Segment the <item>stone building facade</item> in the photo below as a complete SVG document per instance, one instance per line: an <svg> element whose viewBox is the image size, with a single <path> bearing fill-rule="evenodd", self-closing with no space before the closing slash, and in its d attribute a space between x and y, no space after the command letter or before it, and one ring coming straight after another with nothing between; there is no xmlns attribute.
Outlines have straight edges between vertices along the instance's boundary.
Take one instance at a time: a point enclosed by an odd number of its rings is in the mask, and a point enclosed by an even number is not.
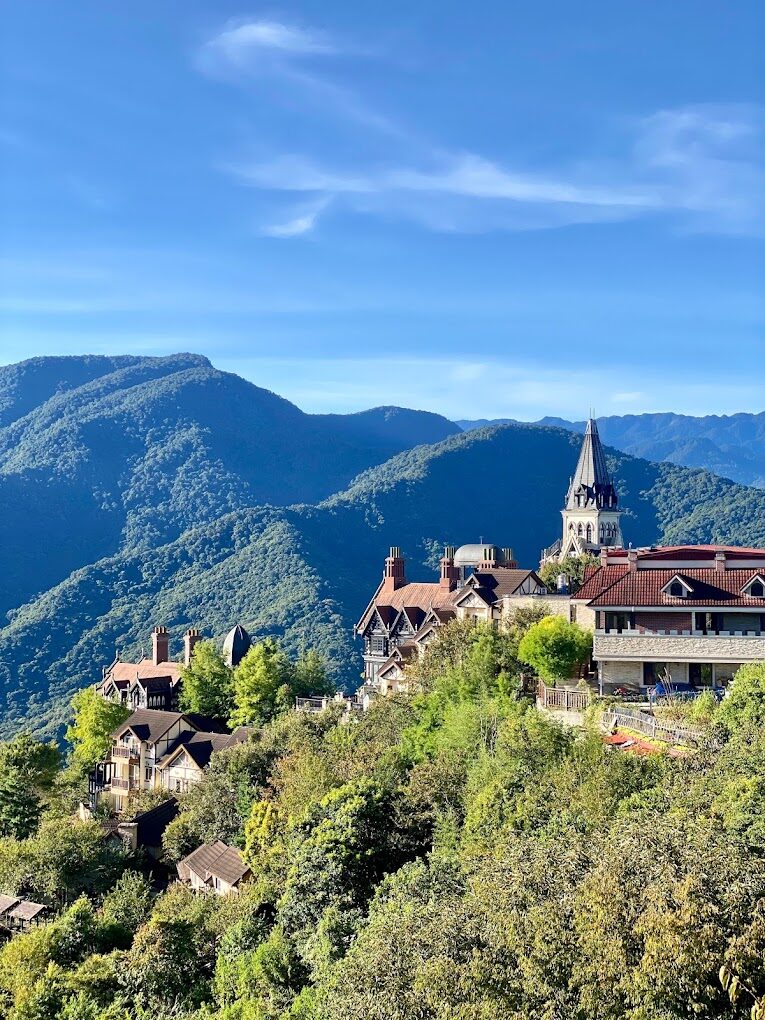
<svg viewBox="0 0 765 1020"><path fill-rule="evenodd" d="M765 550L714 546L680 546L639 549L603 549L600 563L571 601L594 615L594 656L603 686L627 684L646 688L667 674L675 681L701 686L725 686L741 663L765 660Z"/></svg>

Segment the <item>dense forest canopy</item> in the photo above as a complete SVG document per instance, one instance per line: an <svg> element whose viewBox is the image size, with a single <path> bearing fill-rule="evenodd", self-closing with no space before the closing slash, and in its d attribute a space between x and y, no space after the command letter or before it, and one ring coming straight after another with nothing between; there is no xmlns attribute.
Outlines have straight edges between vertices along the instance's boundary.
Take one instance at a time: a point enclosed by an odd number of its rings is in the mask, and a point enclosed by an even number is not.
<svg viewBox="0 0 765 1020"><path fill-rule="evenodd" d="M61 773L56 748L22 736L2 746L3 768L35 804L23 830L0 808L0 892L30 896L52 907L52 921L0 948L0 1015L11 1020L435 1020L571 1020L744 1020L765 991L765 665L743 667L720 709L711 706L700 750L681 756L628 754L605 744L595 722L584 732L562 729L519 692L524 639L538 623L521 613L506 631L455 623L442 630L417 668L416 693L380 699L362 718L344 720L339 706L313 716L278 707L246 742L215 754L201 782L181 798L180 812L164 833L164 854L171 863L201 843L220 839L239 848L253 874L236 897L196 894L177 884L160 893L146 879L140 857L103 840L97 822L74 822L69 815L84 773L75 755Z"/></svg>

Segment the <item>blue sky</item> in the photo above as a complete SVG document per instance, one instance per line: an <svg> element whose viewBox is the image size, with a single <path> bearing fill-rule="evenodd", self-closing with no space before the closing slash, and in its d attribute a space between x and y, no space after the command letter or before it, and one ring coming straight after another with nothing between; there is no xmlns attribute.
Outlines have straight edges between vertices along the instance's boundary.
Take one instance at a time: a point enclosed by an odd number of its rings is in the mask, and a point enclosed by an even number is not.
<svg viewBox="0 0 765 1020"><path fill-rule="evenodd" d="M190 0L26 2L0 12L0 363L40 354L198 352L313 411L350 410L389 402L428 408L456 417L582 415L664 410L710 413L765 409L764 260L765 15L759 2L486 2L475 4L411 0L374 4L333 0L253 7Z"/></svg>

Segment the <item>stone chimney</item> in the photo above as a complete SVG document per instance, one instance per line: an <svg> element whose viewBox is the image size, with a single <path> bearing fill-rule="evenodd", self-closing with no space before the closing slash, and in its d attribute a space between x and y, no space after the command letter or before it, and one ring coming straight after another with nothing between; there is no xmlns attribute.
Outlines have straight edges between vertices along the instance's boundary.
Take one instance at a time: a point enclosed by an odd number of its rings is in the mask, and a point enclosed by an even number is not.
<svg viewBox="0 0 765 1020"><path fill-rule="evenodd" d="M724 550L720 550L715 553L715 571L718 572L724 573L726 569L726 554Z"/></svg>
<svg viewBox="0 0 765 1020"><path fill-rule="evenodd" d="M184 635L184 663L187 667L190 664L195 645L202 637L201 631L197 628L190 628Z"/></svg>
<svg viewBox="0 0 765 1020"><path fill-rule="evenodd" d="M152 633L152 659L154 666L169 661L169 634L167 628L163 626L156 626Z"/></svg>
<svg viewBox="0 0 765 1020"><path fill-rule="evenodd" d="M385 561L382 592L392 592L402 587L407 583L405 575L405 560L401 555L401 551L399 547L391 547L389 554Z"/></svg>
<svg viewBox="0 0 765 1020"><path fill-rule="evenodd" d="M600 551L600 566L604 567L608 565L608 548L604 547Z"/></svg>
<svg viewBox="0 0 765 1020"><path fill-rule="evenodd" d="M444 550L444 555L440 562L440 587L451 592L459 586L460 574L459 568L455 566L454 562L455 548L447 545Z"/></svg>
<svg viewBox="0 0 765 1020"><path fill-rule="evenodd" d="M627 554L628 568L630 573L636 573L638 569L638 555L637 550L629 549Z"/></svg>

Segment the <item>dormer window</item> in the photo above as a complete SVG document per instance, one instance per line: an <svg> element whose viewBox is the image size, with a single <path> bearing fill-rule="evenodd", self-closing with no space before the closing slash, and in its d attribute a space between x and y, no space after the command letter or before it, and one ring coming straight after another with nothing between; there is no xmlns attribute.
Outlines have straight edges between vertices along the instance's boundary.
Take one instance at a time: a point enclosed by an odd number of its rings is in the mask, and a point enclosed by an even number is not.
<svg viewBox="0 0 765 1020"><path fill-rule="evenodd" d="M756 575L743 587L742 594L754 598L765 598L765 579L760 575Z"/></svg>
<svg viewBox="0 0 765 1020"><path fill-rule="evenodd" d="M678 575L676 575L662 588L662 592L669 597L678 598L685 598L692 594L693 589L685 580Z"/></svg>

